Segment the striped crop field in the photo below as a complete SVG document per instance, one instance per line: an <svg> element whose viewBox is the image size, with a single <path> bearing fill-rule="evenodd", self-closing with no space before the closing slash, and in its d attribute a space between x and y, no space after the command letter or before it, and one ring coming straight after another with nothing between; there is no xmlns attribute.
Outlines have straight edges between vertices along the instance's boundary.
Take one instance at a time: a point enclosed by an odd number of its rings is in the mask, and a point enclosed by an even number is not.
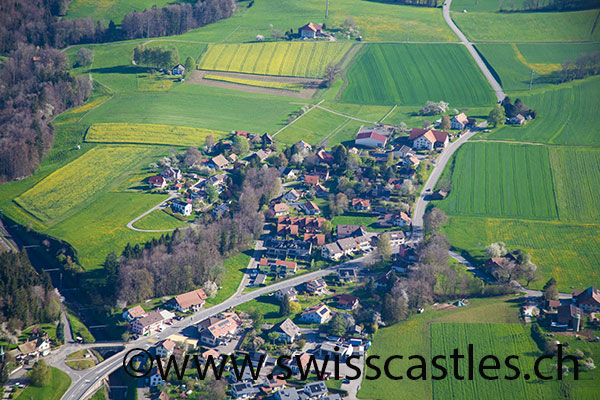
<svg viewBox="0 0 600 400"><path fill-rule="evenodd" d="M600 150L593 149L552 146L550 150L550 160L560 219L564 221L584 221L600 223Z"/></svg>
<svg viewBox="0 0 600 400"><path fill-rule="evenodd" d="M272 89L287 90L296 92L300 92L304 87L304 85L296 83L276 82L269 82L265 81L239 78L228 77L219 75L206 74L208 75L204 75L203 79L226 82L249 86L262 87Z"/></svg>
<svg viewBox="0 0 600 400"><path fill-rule="evenodd" d="M522 377L526 373L533 376L533 367L537 356L542 355L531 336L529 327L517 324L461 323L439 323L435 322L430 325L431 335L431 349L433 355L445 355L447 361L440 361L449 370L447 379L433 380L433 399L464 399L489 398L506 400L555 398L559 383L555 381L545 384L529 382ZM495 380L487 380L478 373L480 360L487 355L492 355L500 359L499 368L485 371L486 375L500 377ZM473 379L468 379L467 349L469 344L473 344L474 366ZM519 369L520 378L512 380L503 379L507 376L512 377L516 372L505 365L505 359L512 355L518 355L517 359L510 360L511 365ZM453 362L447 358L455 349L459 349L459 353L465 355L464 359L458 363L458 370L454 370ZM540 363L540 373L549 374L551 369L550 363ZM453 373L462 376L463 380L455 379ZM486 365L494 365L493 360L487 360ZM439 370L434 373L439 376Z"/></svg>
<svg viewBox="0 0 600 400"><path fill-rule="evenodd" d="M464 46L451 44L368 44L366 49L349 69L347 73L348 85L342 94L341 100L348 103L394 105L420 105L429 100L436 101L442 100L450 103L450 107L484 105L493 105L495 98L491 88L470 56Z"/></svg>
<svg viewBox="0 0 600 400"><path fill-rule="evenodd" d="M468 252L470 256L480 262L485 261L484 249L488 244L499 241L505 242L508 248L521 249L529 253L537 266L541 276L540 280L532 284L531 288L540 289L549 278L554 277L558 280L559 289L564 292L569 292L572 287L586 287L590 285L600 285L600 269L596 266L600 265L600 224L582 224L553 221L535 221L474 217L452 216L444 230L454 247Z"/></svg>
<svg viewBox="0 0 600 400"><path fill-rule="evenodd" d="M553 188L548 149L544 146L513 144L493 142L479 143L468 142L457 151L454 161L452 177L452 189L449 197L438 205L448 213L454 215L513 217L550 220L558 217Z"/></svg>
<svg viewBox="0 0 600 400"><path fill-rule="evenodd" d="M190 146L198 146L203 145L207 136L212 135L215 141L227 135L226 132L202 128L152 124L122 123L100 123L93 125L89 128L85 138L86 142L119 143L152 144Z"/></svg>
<svg viewBox="0 0 600 400"><path fill-rule="evenodd" d="M234 44L211 44L201 58L198 65L198 69L268 75L319 78L323 76L325 68L328 64L338 64L353 44L336 42L270 42L268 43Z"/></svg>
<svg viewBox="0 0 600 400"><path fill-rule="evenodd" d="M82 205L98 194L105 191L114 184L116 180L126 173L132 170L150 154L150 150L146 148L133 146L113 146L109 147L97 147L90 150L72 162L58 169L15 199L16 202L36 217L45 222L57 220L75 208Z"/></svg>

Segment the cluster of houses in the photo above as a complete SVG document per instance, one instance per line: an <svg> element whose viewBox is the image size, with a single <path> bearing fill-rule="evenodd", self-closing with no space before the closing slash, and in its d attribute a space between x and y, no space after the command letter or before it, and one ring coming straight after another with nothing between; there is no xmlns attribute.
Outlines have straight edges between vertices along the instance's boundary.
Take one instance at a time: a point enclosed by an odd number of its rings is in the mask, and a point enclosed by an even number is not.
<svg viewBox="0 0 600 400"><path fill-rule="evenodd" d="M583 329L586 316L588 316L590 322L597 323L600 321L600 290L593 286L583 290L573 290L571 300L547 300L544 305L543 312L548 320L550 328L557 330L564 330L578 332Z"/></svg>

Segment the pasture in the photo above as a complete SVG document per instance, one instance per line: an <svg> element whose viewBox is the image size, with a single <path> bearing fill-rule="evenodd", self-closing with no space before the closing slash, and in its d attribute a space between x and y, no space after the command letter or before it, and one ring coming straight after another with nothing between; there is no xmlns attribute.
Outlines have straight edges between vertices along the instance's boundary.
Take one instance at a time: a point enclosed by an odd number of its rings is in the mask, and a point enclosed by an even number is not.
<svg viewBox="0 0 600 400"><path fill-rule="evenodd" d="M54 367L49 367L50 373L49 384L42 387L37 387L29 384L20 394L15 400L28 400L32 399L41 400L59 400L69 387L71 383L71 378L64 372Z"/></svg>
<svg viewBox="0 0 600 400"><path fill-rule="evenodd" d="M288 144L293 144L301 140L303 140L312 145L317 145L326 141L327 148L343 142L353 141L358 130L365 123L347 118L318 108L314 108L284 129L275 136L277 141Z"/></svg>
<svg viewBox="0 0 600 400"><path fill-rule="evenodd" d="M238 11L233 17L181 35L181 39L211 42L237 43L253 41L258 33L269 39L273 28L284 32L293 29L296 33L298 28L310 21L317 23L326 22L327 27L339 26L352 17L365 40L395 41L408 39L412 41L456 41L456 37L444 22L439 9L407 6L385 2L373 2L361 0L337 0L329 3L329 17L324 21L325 4L324 0L308 0L301 2L290 0L267 0L255 1L249 8L250 0L239 1ZM408 34L410 24L410 36Z"/></svg>
<svg viewBox="0 0 600 400"><path fill-rule="evenodd" d="M491 88L464 47L460 45L420 44L368 44L365 50L348 70L347 75L348 84L341 96L341 101L349 103L390 105L423 105L427 100L448 102L453 107L493 104L494 96Z"/></svg>
<svg viewBox="0 0 600 400"><path fill-rule="evenodd" d="M531 288L540 289L549 278L554 277L558 282L559 290L570 293L571 287L582 288L591 285L600 285L600 271L597 267L600 263L600 224L579 224L575 223L522 220L475 217L452 216L444 229L453 247L461 251L465 251L478 262L484 262L484 248L492 242L503 241L510 248L515 249L519 248L531 254L533 263L537 265L541 276L540 280L531 284Z"/></svg>
<svg viewBox="0 0 600 400"><path fill-rule="evenodd" d="M198 147L203 145L207 137L211 136L217 141L227 135L227 132L213 130L200 128L154 124L109 123L93 124L88 130L86 135L85 140L89 142L114 143L152 144L167 145L190 146Z"/></svg>
<svg viewBox="0 0 600 400"><path fill-rule="evenodd" d="M267 43L237 44L210 44L198 63L198 69L246 73L252 74L318 78L323 76L327 64L338 64L351 47L350 42L269 42Z"/></svg>
<svg viewBox="0 0 600 400"><path fill-rule="evenodd" d="M579 148L552 146L549 153L553 179L560 220L565 221L583 221L600 223L600 150L595 150Z"/></svg>
<svg viewBox="0 0 600 400"><path fill-rule="evenodd" d="M565 42L596 41L600 40L600 29L592 30L599 10L592 10L561 12L527 12L505 13L486 11L477 11L464 13L460 11L451 11L451 17L468 39L475 42L512 42L516 43L529 42ZM454 3L452 8L456 10Z"/></svg>
<svg viewBox="0 0 600 400"><path fill-rule="evenodd" d="M285 125L287 115L299 109L302 105L292 104L289 97L265 95L191 84L182 84L165 93L153 92L122 93L118 94L98 108L90 111L81 122L88 125L107 122L118 123L144 123L170 125L179 125L224 131L228 131L240 129L255 132L267 131L271 133ZM303 100L294 98L295 103Z"/></svg>
<svg viewBox="0 0 600 400"><path fill-rule="evenodd" d="M149 214L145 216L134 224L133 225L135 228L149 230L161 230L181 228L187 224L185 222L181 221L165 212L161 210L154 210Z"/></svg>
<svg viewBox="0 0 600 400"><path fill-rule="evenodd" d="M568 145L600 146L600 137L597 133L597 127L600 122L600 115L597 111L600 107L600 98L597 94L600 87L600 77L592 77L586 79L549 87L534 91L530 94L512 95L513 100L519 97L524 103L538 112L539 117L523 126L506 126L492 132L488 137L489 139L521 141Z"/></svg>
<svg viewBox="0 0 600 400"><path fill-rule="evenodd" d="M555 381L548 384L542 384L534 377L533 381L529 382L523 378L523 374L527 373L533 376L533 366L538 356L543 355L531 337L530 327L519 324L459 323L432 323L430 327L431 333L431 351L433 355L448 355L452 353L453 349L458 348L460 353L466 355L468 345L472 343L476 369L480 360L487 355L493 355L501 360L499 369L485 372L489 376L499 376L497 380L486 380L475 371L473 379L458 380L450 376L446 379L433 381L433 398L438 399L459 398L457 399L480 398L486 393L495 399L527 399L552 398L559 383ZM518 379L510 380L502 379L506 376L514 376L515 372L504 365L504 359L511 355L518 355L518 359L510 362L521 371L521 375ZM464 377L468 377L468 366L465 359L459 365L458 371L454 371ZM549 362L540 364L540 372L550 374L551 367ZM449 376L453 368L452 361L446 361L445 365L449 370ZM494 364L489 360L486 365Z"/></svg>
<svg viewBox="0 0 600 400"><path fill-rule="evenodd" d="M518 304L508 299L498 298L472 299L467 307L455 308L444 311L440 311L427 308L424 313L413 315L407 320L391 326L380 328L375 337L372 345L368 352L368 356L375 355L381 356L381 360L373 360L381 369L384 359L393 355L403 355L403 359L393 361L391 369L406 376L406 370L418 361L408 361L408 355L420 355L429 361L434 354L432 350L432 334L430 327L431 322L442 323L460 322L465 323L473 322L488 323L518 323ZM376 380L363 380L358 397L365 399L396 400L398 395L399 382L383 376ZM431 368L427 368L427 380L410 380L405 378L401 382L402 386L402 397L409 399L433 399L433 390L431 376Z"/></svg>
<svg viewBox="0 0 600 400"><path fill-rule="evenodd" d="M482 143L472 143L468 142L457 151L453 162L452 189L448 198L438 204L450 215L460 215L510 217L516 217L534 219L554 219L558 217L553 188L548 151L546 147L538 146L490 142Z"/></svg>
<svg viewBox="0 0 600 400"><path fill-rule="evenodd" d="M149 149L127 146L119 147L103 147L93 148L74 161L55 171L32 188L15 199L18 204L40 220L47 223L57 220L88 202L98 194L109 189L119 178L139 165L150 153Z"/></svg>
<svg viewBox="0 0 600 400"><path fill-rule="evenodd" d="M156 5L158 7L164 7L172 2L168 0L129 0L125 1L119 0L74 0L71 1L65 18L69 19L90 17L95 21L112 20L116 23L120 22L125 14L134 11L141 11L145 9L149 9Z"/></svg>
<svg viewBox="0 0 600 400"><path fill-rule="evenodd" d="M287 90L296 92L300 92L304 88L304 84L300 84L281 82L271 82L265 81L231 77L211 74L207 74L202 78L205 79L226 82L250 86L269 88L274 89Z"/></svg>

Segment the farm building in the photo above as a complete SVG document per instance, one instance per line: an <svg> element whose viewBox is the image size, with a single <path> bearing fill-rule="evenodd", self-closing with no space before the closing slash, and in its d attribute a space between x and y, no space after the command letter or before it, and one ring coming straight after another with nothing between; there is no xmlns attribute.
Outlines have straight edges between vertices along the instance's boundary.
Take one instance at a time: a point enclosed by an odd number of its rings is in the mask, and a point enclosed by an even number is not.
<svg viewBox="0 0 600 400"><path fill-rule="evenodd" d="M317 37L318 35L322 33L322 25L318 24L314 25L311 21L309 23L299 28L298 30L300 38L304 39L305 38L313 39Z"/></svg>
<svg viewBox="0 0 600 400"><path fill-rule="evenodd" d="M184 74L186 70L184 66L180 64L176 65L171 71L172 75L182 75Z"/></svg>
<svg viewBox="0 0 600 400"><path fill-rule="evenodd" d="M356 137L355 142L356 145L365 146L363 147L381 148L385 147L387 141L387 137L375 132L371 131L367 131L361 132L360 130Z"/></svg>
<svg viewBox="0 0 600 400"><path fill-rule="evenodd" d="M592 286L583 291L577 290L572 290L573 299L573 303L579 307L585 312L596 312L600 311L600 290Z"/></svg>
<svg viewBox="0 0 600 400"><path fill-rule="evenodd" d="M449 140L449 135L445 132L434 130L429 129L425 129L413 128L409 137L409 138L413 143L413 148L420 150L432 150L437 147L444 147L448 144Z"/></svg>
<svg viewBox="0 0 600 400"><path fill-rule="evenodd" d="M451 129L455 129L462 130L471 127L475 124L475 120L471 118L468 118L464 113L460 113L454 117L450 120L451 125Z"/></svg>
<svg viewBox="0 0 600 400"><path fill-rule="evenodd" d="M526 120L524 116L520 114L508 119L508 124L519 125L524 125L526 122Z"/></svg>

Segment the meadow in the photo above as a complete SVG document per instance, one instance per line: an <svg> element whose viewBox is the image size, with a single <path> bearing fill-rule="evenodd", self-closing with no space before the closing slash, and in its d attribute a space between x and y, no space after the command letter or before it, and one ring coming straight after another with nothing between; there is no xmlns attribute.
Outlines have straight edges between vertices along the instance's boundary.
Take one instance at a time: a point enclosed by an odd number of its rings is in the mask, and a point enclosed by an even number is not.
<svg viewBox="0 0 600 400"><path fill-rule="evenodd" d="M117 179L137 166L150 153L147 149L136 147L123 146L121 147L98 147L90 150L74 161L55 171L38 184L15 199L17 203L37 218L47 223L58 220L87 202L97 194L107 190Z"/></svg>
<svg viewBox="0 0 600 400"><path fill-rule="evenodd" d="M600 29L596 29L591 33L599 10L592 10L561 12L531 12L501 13L490 10L475 11L471 12L469 7L465 7L468 12L464 13L452 3L452 9L458 11L451 11L451 17L468 39L475 42L565 42L596 41L600 40ZM481 0L481 2L492 2L499 4L494 0Z"/></svg>
<svg viewBox="0 0 600 400"><path fill-rule="evenodd" d="M435 354L432 350L432 333L430 329L431 323L449 323L454 322L469 323L473 322L486 323L518 323L518 305L509 299L488 298L486 299L471 299L468 307L455 308L444 311L440 311L427 308L424 313L413 315L407 320L391 326L380 328L375 337L372 345L368 352L368 356L377 355L383 359L393 355L403 355L405 359L395 360L392 364L392 369L399 371L406 371L410 366L415 365L417 361L408 361L408 355L422 355L427 361ZM358 397L365 399L396 400L398 398L399 382L383 376L376 380L363 380ZM401 380L402 397L409 399L433 399L433 390L431 376L431 368L427 368L427 380L413 380L405 379ZM373 361L381 367L382 360Z"/></svg>
<svg viewBox="0 0 600 400"><path fill-rule="evenodd" d="M491 243L499 241L505 242L508 248L524 250L531 254L533 263L537 264L541 277L540 281L530 284L532 288L540 289L547 280L553 277L558 281L559 291L570 292L572 288L584 288L590 285L600 285L600 272L597 267L600 262L600 224L582 224L553 221L538 221L476 217L452 216L444 229L453 247L466 252L477 262L485 261L484 248Z"/></svg>
<svg viewBox="0 0 600 400"><path fill-rule="evenodd" d="M186 223L175 218L169 214L161 210L154 210L149 214L144 217L133 224L134 228L149 230L160 230L173 229L180 228L186 225Z"/></svg>
<svg viewBox="0 0 600 400"><path fill-rule="evenodd" d="M283 32L293 29L296 33L298 28L308 22L319 23L326 22L327 30L334 26L338 27L349 18L353 18L362 35L365 40L395 41L402 40L421 41L456 41L456 37L445 23L439 9L398 5L386 2L375 2L360 0L338 0L330 2L328 19L324 20L326 6L324 0L308 0L301 2L290 0L263 0L252 3L248 0L239 1L239 9L233 17L181 35L181 39L212 42L236 43L253 41L258 33L269 39L272 29L277 29Z"/></svg>
<svg viewBox="0 0 600 400"><path fill-rule="evenodd" d="M246 73L253 74L319 78L323 76L327 64L338 64L351 47L350 42L312 42L277 42L242 44L210 44L198 63L198 69Z"/></svg>
<svg viewBox="0 0 600 400"><path fill-rule="evenodd" d="M290 144L303 140L312 145L317 145L321 143L326 143L327 148L343 142L353 141L360 126L365 124L365 123L347 118L318 108L314 108L284 129L275 136L278 141L283 143Z"/></svg>
<svg viewBox="0 0 600 400"><path fill-rule="evenodd" d="M554 219L558 217L553 188L548 149L542 146L498 143L494 142L478 143L468 142L458 150L453 161L452 190L447 199L438 204L450 215L470 215L508 217L519 217L533 219Z"/></svg>
<svg viewBox="0 0 600 400"><path fill-rule="evenodd" d="M300 84L280 82L272 82L240 78L236 78L217 75L208 74L203 76L203 79L205 79L226 82L238 84L243 85L276 89L287 90L296 92L300 92L304 87L304 85Z"/></svg>
<svg viewBox="0 0 600 400"><path fill-rule="evenodd" d="M119 0L74 0L71 1L65 18L69 19L78 18L85 18L90 17L95 21L112 20L116 23L120 22L125 14L134 11L140 11L154 7L152 6L163 7L173 2L166 0L129 0L125 1Z"/></svg>
<svg viewBox="0 0 600 400"><path fill-rule="evenodd" d="M224 131L241 130L256 132L266 131L273 132L284 126L287 115L300 109L302 100L294 98L292 103L289 97L265 95L184 83L166 92L124 93L117 94L100 107L91 111L82 119L82 123L88 125L107 122L122 123L145 123L169 125L179 125Z"/></svg>
<svg viewBox="0 0 600 400"><path fill-rule="evenodd" d="M510 140L567 145L600 146L600 137L597 133L597 127L600 122L600 115L597 111L600 107L600 98L597 94L600 87L600 80L598 76L581 80L545 88L527 93L510 95L512 99L521 98L524 103L538 112L539 117L523 126L506 126L492 132L487 138L501 140Z"/></svg>
<svg viewBox="0 0 600 400"><path fill-rule="evenodd" d="M227 135L227 132L213 130L200 128L154 124L109 123L93 124L88 130L84 140L90 142L113 143L159 144L164 145L193 146L198 147L204 144L206 137L211 136L217 141Z"/></svg>
<svg viewBox="0 0 600 400"><path fill-rule="evenodd" d="M473 381L469 379L459 380L450 378L433 381L433 399L462 398L480 398L487 393L495 399L527 399L554 398L557 383L549 384L542 384L534 377L530 383L522 377L514 380L503 379L504 376L514 376L514 371L509 369L504 365L503 360L510 355L519 355L518 359L510 362L520 370L521 374L528 373L533 376L533 366L538 356L543 355L531 337L530 327L519 324L460 323L432 323L430 327L431 333L431 354L449 355L456 348L465 355L468 344L473 344L475 366L485 355L494 355L501 360L499 370L485 371L488 376L499 376L498 380L486 380L475 372ZM468 363L464 360L459 365L458 371L461 376L468 377ZM541 373L550 373L550 362L540 364ZM450 370L454 367L448 360L445 364ZM493 364L489 361L486 365Z"/></svg>
<svg viewBox="0 0 600 400"><path fill-rule="evenodd" d="M600 222L600 176L600 151L583 148L562 147L552 146L550 150L550 160L560 220L567 221L575 221Z"/></svg>
<svg viewBox="0 0 600 400"><path fill-rule="evenodd" d="M459 45L442 44L368 44L365 50L354 64L350 66L346 75L348 84L341 96L341 101L350 103L392 105L420 105L429 100L436 101L444 100L452 107L493 104L494 96L491 88L464 47Z"/></svg>

